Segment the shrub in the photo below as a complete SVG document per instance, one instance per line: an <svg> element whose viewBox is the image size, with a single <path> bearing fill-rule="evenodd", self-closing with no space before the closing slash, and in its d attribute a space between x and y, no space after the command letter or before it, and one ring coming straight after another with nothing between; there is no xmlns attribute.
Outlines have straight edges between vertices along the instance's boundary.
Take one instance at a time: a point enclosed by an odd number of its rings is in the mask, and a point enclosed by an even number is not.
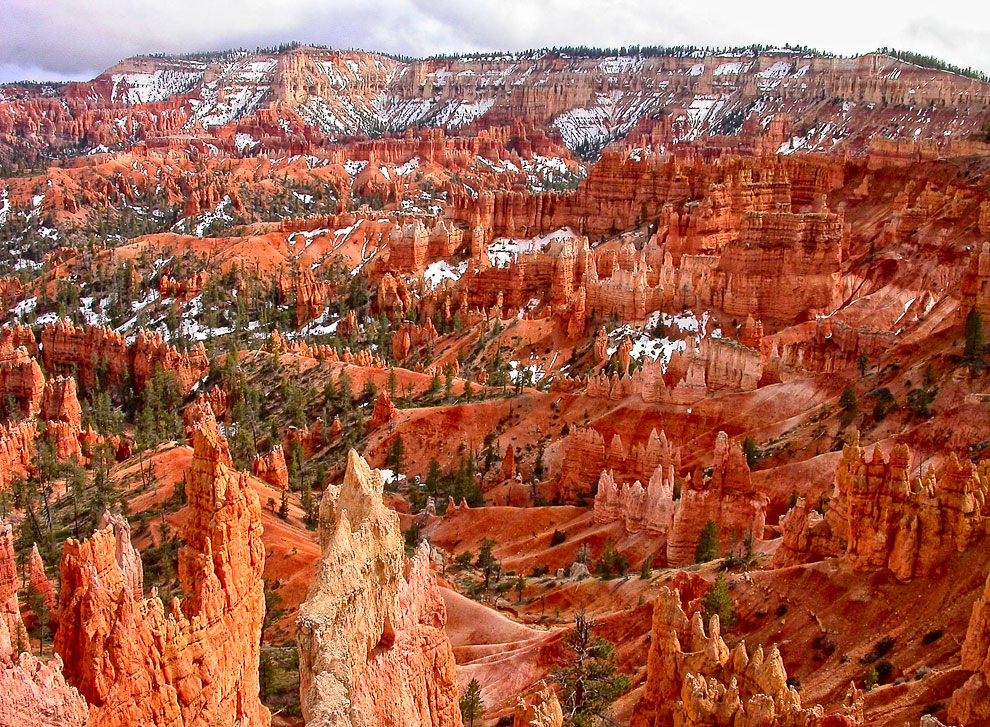
<svg viewBox="0 0 990 727"><path fill-rule="evenodd" d="M929 645L933 643L942 637L945 632L941 629L936 629L926 633L922 638L922 645Z"/></svg>
<svg viewBox="0 0 990 727"><path fill-rule="evenodd" d="M871 651L860 659L860 663L865 665L874 663L889 653L892 649L895 643L894 639L890 637L884 637L876 643Z"/></svg>
<svg viewBox="0 0 990 727"><path fill-rule="evenodd" d="M550 543L552 547L562 544L566 541L567 535L566 531L554 530L553 534L552 534Z"/></svg>
<svg viewBox="0 0 990 727"><path fill-rule="evenodd" d="M878 684L884 684L891 680L890 679L894 670L894 666L890 661L883 659L878 662L875 666Z"/></svg>

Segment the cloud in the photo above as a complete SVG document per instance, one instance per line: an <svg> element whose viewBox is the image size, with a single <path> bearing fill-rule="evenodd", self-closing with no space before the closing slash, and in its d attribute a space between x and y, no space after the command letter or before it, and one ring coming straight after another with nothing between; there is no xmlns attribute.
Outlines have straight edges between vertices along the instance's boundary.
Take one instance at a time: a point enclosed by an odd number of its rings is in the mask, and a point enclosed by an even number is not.
<svg viewBox="0 0 990 727"><path fill-rule="evenodd" d="M802 44L847 55L887 45L937 55L953 63L990 72L990 13L973 13L971 1L943 0L933 17L930 3L847 0L803 5L783 0L743 3L733 0L507 0L472 4L461 0L127 0L6 0L0 35L0 81L29 75L49 79L88 78L127 56L143 53L176 53L275 44L291 40L415 55L460 51L507 50L566 45L681 45Z"/></svg>

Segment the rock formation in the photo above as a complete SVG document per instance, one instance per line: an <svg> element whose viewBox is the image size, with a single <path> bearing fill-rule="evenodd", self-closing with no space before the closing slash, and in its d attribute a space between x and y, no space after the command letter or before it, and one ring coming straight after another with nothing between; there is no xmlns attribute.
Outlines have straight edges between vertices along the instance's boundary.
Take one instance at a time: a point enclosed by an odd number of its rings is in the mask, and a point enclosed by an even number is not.
<svg viewBox="0 0 990 727"><path fill-rule="evenodd" d="M42 396L40 413L42 418L49 421L60 421L65 422L76 428L81 428L82 418L81 408L78 400L75 379L71 377L56 376L45 384Z"/></svg>
<svg viewBox="0 0 990 727"><path fill-rule="evenodd" d="M31 416L38 413L45 384L44 376L38 363L24 346L13 347L11 338L4 338L0 343L0 392L5 397L9 397L17 403L18 412L6 412L6 417L12 417L18 414L22 416Z"/></svg>
<svg viewBox="0 0 990 727"><path fill-rule="evenodd" d="M122 518L107 516L89 541L66 541L61 564L62 582L58 605L59 626L54 649L63 657L67 679L79 689L91 706L90 725L150 725L176 727L203 723L244 727L270 724L269 712L259 702L258 671L261 627L265 606L261 576L264 564L259 502L243 474L234 472L226 445L212 416L201 418L193 432L193 461L185 474L188 507L183 536L187 544L179 552L179 574L185 599L173 601L169 614L155 592L143 599L141 560L131 544L128 524Z"/></svg>
<svg viewBox="0 0 990 727"><path fill-rule="evenodd" d="M962 668L973 673L961 688L953 694L949 710L950 722L965 727L972 725L981 725L990 722L990 576L988 576L984 589L974 605L962 649Z"/></svg>
<svg viewBox="0 0 990 727"><path fill-rule="evenodd" d="M386 390L382 390L377 397L372 414L369 420L368 427L369 431L373 431L395 420L398 416L398 409L392 401Z"/></svg>
<svg viewBox="0 0 990 727"><path fill-rule="evenodd" d="M263 455L256 455L253 461L252 468L253 474L274 487L284 490L288 489L289 483L288 471L282 446L276 445L272 450Z"/></svg>
<svg viewBox="0 0 990 727"><path fill-rule="evenodd" d="M47 325L41 331L42 353L47 371L66 374L75 373L80 386L87 389L95 385L98 369L104 383L122 383L128 373L139 392L158 368L176 373L181 391L186 392L207 372L209 362L202 342L187 351L180 351L168 343L161 334L139 330L133 342L129 344L123 336L108 328L99 326L77 326L64 318L55 323Z"/></svg>
<svg viewBox="0 0 990 727"><path fill-rule="evenodd" d="M646 686L631 723L633 727L817 727L825 722L824 711L820 706L804 709L797 691L787 685L787 674L779 651L774 646L767 654L761 645L750 653L742 641L731 652L721 637L718 615L712 616L706 633L701 612L697 612L689 619L683 609L678 591L664 587L654 602ZM862 718L862 695L852 686L843 713Z"/></svg>
<svg viewBox="0 0 990 727"><path fill-rule="evenodd" d="M539 682L517 698L513 713L513 727L561 727L563 722L563 713L555 691L551 686L544 682Z"/></svg>
<svg viewBox="0 0 990 727"><path fill-rule="evenodd" d="M670 566L683 566L693 562L695 550L706 522L711 519L718 525L724 547L734 537L741 541L748 536L757 540L762 539L765 522L765 513L770 500L766 495L757 491L751 484L749 467L741 447L730 441L723 431L716 436L711 477L698 476L686 482L674 512L667 543L667 559Z"/></svg>
<svg viewBox="0 0 990 727"><path fill-rule="evenodd" d="M329 486L322 497L319 518L319 535L322 554L316 577L298 617L298 640L300 656L300 690L303 716L310 727L376 727L399 723L413 727L461 727L452 647L444 631L447 611L431 573L427 545L421 545L414 558L406 562L397 514L382 503L383 478L351 449L342 486Z"/></svg>
<svg viewBox="0 0 990 727"><path fill-rule="evenodd" d="M17 592L18 580L10 526L0 522L0 723L6 727L82 727L87 724L88 710L86 702L75 689L67 685L63 675L61 659L57 654L47 662L31 655L27 632L20 614ZM43 588L40 583L36 583L34 549L32 553L31 582L34 587Z"/></svg>
<svg viewBox="0 0 990 727"><path fill-rule="evenodd" d="M671 462L657 465L645 489L639 481L618 485L611 471L602 471L594 504L595 522L621 521L627 533L647 532L666 539L666 554L668 565L678 567L692 563L701 531L708 520L714 521L722 534L723 544L729 544L733 534L740 540L749 535L755 539L762 539L768 497L756 491L750 480L750 471L740 447L730 442L724 433L719 433L716 442L712 472L709 477L698 476L698 483L689 478L684 482L679 497L675 498L674 467Z"/></svg>
<svg viewBox="0 0 990 727"><path fill-rule="evenodd" d="M808 508L802 500L782 519L783 543L774 560L779 566L844 553L855 569L888 568L900 581L938 572L950 553L964 550L986 534L990 523L987 498L990 487L990 462L960 464L954 455L950 457L940 479L931 468L920 478L911 478L911 454L906 445L896 445L886 458L878 447L870 453L860 447L858 441L845 446L836 472L834 489L822 515Z"/></svg>

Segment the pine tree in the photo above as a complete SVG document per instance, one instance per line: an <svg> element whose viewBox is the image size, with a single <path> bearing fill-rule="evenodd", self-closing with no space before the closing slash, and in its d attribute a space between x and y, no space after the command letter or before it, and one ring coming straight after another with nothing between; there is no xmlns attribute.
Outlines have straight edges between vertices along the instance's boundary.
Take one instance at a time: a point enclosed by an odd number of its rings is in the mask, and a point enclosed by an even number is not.
<svg viewBox="0 0 990 727"><path fill-rule="evenodd" d="M983 348L984 340L982 315L976 308L972 308L967 316L965 323L965 341L964 358L968 361L975 361L980 358Z"/></svg>
<svg viewBox="0 0 990 727"><path fill-rule="evenodd" d="M493 549L496 543L492 539L484 538L481 542L478 556L476 562L476 566L480 568L484 575L484 586L485 590L489 590L492 575L496 573L500 568L500 564L493 554Z"/></svg>
<svg viewBox="0 0 990 727"><path fill-rule="evenodd" d="M651 578L652 574L652 558L648 558L643 561L641 568L640 577L643 580L647 580Z"/></svg>
<svg viewBox="0 0 990 727"><path fill-rule="evenodd" d="M727 630L734 625L736 620L733 600L732 600L724 573L720 572L716 577L715 583L710 587L701 601L707 622L712 615L718 615L721 627Z"/></svg>
<svg viewBox="0 0 990 727"><path fill-rule="evenodd" d="M434 372L430 382L427 394L432 397L438 395L441 389L441 384L438 373Z"/></svg>
<svg viewBox="0 0 990 727"><path fill-rule="evenodd" d="M563 666L554 671L553 676L561 688L561 704L564 713L565 723L574 727L591 727L611 724L611 706L632 684L626 675L618 673L613 644L593 634L593 625L582 612L577 615L574 628L564 637L564 645L569 651Z"/></svg>
<svg viewBox="0 0 990 727"><path fill-rule="evenodd" d="M469 727L473 727L475 719L481 718L484 708L481 693L481 686L477 679L473 678L470 682L460 700L459 705L462 718Z"/></svg>
<svg viewBox="0 0 990 727"><path fill-rule="evenodd" d="M743 446L743 451L746 457L747 465L752 469L759 458L759 453L755 441L751 436L744 437Z"/></svg>
<svg viewBox="0 0 990 727"><path fill-rule="evenodd" d="M405 452L404 445L401 435L397 435L390 446L386 458L386 466L394 471L397 478L403 468L404 462L404 456Z"/></svg>
<svg viewBox="0 0 990 727"><path fill-rule="evenodd" d="M717 524L710 518L703 527L695 553L695 559L697 563L704 563L718 558L720 554L719 530Z"/></svg>

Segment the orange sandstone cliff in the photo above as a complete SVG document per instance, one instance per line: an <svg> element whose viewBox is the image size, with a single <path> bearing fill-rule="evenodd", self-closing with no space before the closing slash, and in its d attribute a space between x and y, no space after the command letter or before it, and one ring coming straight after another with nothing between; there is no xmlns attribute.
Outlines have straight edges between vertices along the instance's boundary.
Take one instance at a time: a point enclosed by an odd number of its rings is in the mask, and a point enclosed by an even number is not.
<svg viewBox="0 0 990 727"><path fill-rule="evenodd" d="M89 725L138 725L175 726L201 724L253 726L270 724L269 712L259 701L260 636L265 607L261 575L265 557L258 499L243 474L234 472L225 442L212 415L201 418L193 432L193 461L186 473L187 520L183 532L186 544L179 553L179 573L185 600L174 600L168 613L154 590L149 598L143 598L141 560L130 542L130 528L122 518L108 515L90 541L66 541L61 564L62 578L55 649L65 661L67 679L82 692L91 706Z"/></svg>

